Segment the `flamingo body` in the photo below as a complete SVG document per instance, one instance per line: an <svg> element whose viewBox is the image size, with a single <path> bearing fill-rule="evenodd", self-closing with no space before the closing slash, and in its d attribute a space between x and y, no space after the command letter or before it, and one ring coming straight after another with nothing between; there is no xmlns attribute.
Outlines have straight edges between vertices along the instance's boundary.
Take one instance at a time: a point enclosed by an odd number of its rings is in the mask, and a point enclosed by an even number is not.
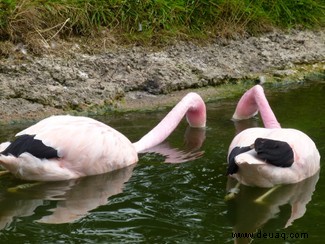
<svg viewBox="0 0 325 244"><path fill-rule="evenodd" d="M138 161L138 153L155 146L159 144L167 138L177 126L185 114L188 122L192 127L205 127L206 119L206 109L205 104L201 97L195 93L189 93L170 111L160 123L138 141L132 144L128 138L116 130L105 124L96 120L87 117L63 115L55 116L44 119L39 122L20 132L16 136L16 140L11 143L5 142L0 145L0 165L19 178L27 180L48 181L55 181L73 179L85 176L101 174L131 165Z"/></svg>
<svg viewBox="0 0 325 244"><path fill-rule="evenodd" d="M27 152L21 154L17 157L12 155L1 155L0 160L3 166L19 178L30 180L41 180L45 179L49 181L78 178L88 175L95 175L125 167L138 161L138 155L132 143L122 134L113 128L91 118L75 116L53 116L43 120L36 124L18 133L16 136L29 135L35 135L35 139L42 141L44 145L57 150L58 157L50 158L39 158Z"/></svg>
<svg viewBox="0 0 325 244"><path fill-rule="evenodd" d="M238 172L230 176L232 176L244 185L264 187L271 187L280 184L290 184L302 181L303 180L314 175L320 169L320 156L314 142L304 133L295 129L289 129L275 128L271 129L267 128L249 128L238 134L233 140L229 148L229 154L235 146L244 147L252 145L257 138L265 138L287 142L293 150L294 156L294 162L291 167L280 167L267 163L259 158L256 151L252 149L235 157L235 162L239 168Z"/></svg>
<svg viewBox="0 0 325 244"><path fill-rule="evenodd" d="M238 103L232 119L239 120L246 119L252 117L260 112L265 128L250 128L243 131L236 135L229 147L228 156L228 174L243 184L251 186L268 187L272 187L279 184L290 184L299 182L317 173L320 167L320 155L313 140L304 133L296 129L282 128L278 122L265 96L263 88L259 84L250 89L243 95ZM290 148L290 152L287 150L283 150L283 154L279 153L282 148L276 147L268 149L271 156L277 155L280 159L287 158L287 153L291 153L287 159L291 161L286 165L282 164L277 166L268 162L258 154L256 147L256 142L258 138L263 138L263 140L274 140L286 145ZM236 155L231 155L233 151ZM278 150L276 152L271 150Z"/></svg>

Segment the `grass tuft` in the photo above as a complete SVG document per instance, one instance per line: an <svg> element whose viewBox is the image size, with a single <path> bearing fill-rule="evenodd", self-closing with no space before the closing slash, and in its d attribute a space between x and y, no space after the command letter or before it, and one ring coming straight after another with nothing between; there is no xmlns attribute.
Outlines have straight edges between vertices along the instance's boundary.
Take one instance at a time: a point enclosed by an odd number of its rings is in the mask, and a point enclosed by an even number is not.
<svg viewBox="0 0 325 244"><path fill-rule="evenodd" d="M139 42L149 44L156 44L167 43L174 39L203 39L219 37L232 37L240 35L253 35L277 28L285 29L298 28L317 28L324 27L325 19L325 8L323 0L131 0L91 0L87 1L75 0L0 0L0 41L11 41L15 43L21 42L29 46L48 45L51 40L59 38L67 38L73 36L97 36L103 29L107 30L120 40L128 42ZM40 42L35 42L36 38Z"/></svg>

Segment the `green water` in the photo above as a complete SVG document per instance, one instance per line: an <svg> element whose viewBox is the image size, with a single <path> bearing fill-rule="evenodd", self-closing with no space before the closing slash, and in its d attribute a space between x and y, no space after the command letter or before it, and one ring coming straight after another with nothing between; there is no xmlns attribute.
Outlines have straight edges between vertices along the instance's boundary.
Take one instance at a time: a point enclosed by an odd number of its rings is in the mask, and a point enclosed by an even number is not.
<svg viewBox="0 0 325 244"><path fill-rule="evenodd" d="M22 183L9 175L0 177L0 242L21 243L199 243L205 242L222 243L234 243L233 232L255 233L254 243L317 243L325 239L325 221L324 217L325 197L324 171L312 178L298 184L281 187L275 190L263 204L254 203L255 199L268 190L241 186L239 195L234 201L224 202L227 184L233 184L225 177L227 149L237 130L255 126L262 126L261 121L255 118L235 124L230 120L236 105L237 100L224 100L207 104L208 118L206 130L190 130L184 121L164 144L157 149L170 156L165 157L152 153L141 154L139 163L131 167L107 174L71 181L41 184L14 192L7 190ZM305 83L287 86L266 86L265 90L271 105L282 126L300 129L309 135L315 142L322 156L320 164L324 164L325 147L324 102L325 82L315 82L311 84ZM97 118L117 129L134 141L142 136L165 115L166 111L148 113L131 113ZM0 141L7 140L29 124L18 124L0 127ZM291 214L296 212L297 208L305 210L294 220L290 220ZM188 161L184 163L167 163L163 161ZM240 243L248 242L244 239L236 239ZM292 211L291 205L295 206Z"/></svg>

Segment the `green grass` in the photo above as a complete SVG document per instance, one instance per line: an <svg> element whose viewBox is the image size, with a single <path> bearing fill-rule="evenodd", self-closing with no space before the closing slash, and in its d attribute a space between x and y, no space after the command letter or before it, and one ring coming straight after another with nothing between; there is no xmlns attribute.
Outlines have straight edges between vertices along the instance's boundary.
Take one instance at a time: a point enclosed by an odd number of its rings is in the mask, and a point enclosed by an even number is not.
<svg viewBox="0 0 325 244"><path fill-rule="evenodd" d="M325 11L324 0L184 0L91 0L87 1L73 0L0 0L0 40L5 41L21 42L25 43L32 38L39 38L46 41L56 38L64 38L72 36L95 36L104 29L109 31L121 40L131 42L142 42L155 44L175 39L205 39L219 37L229 37L246 34L253 35L267 31L274 28L288 29L293 28L314 28L324 27L325 19Z"/></svg>

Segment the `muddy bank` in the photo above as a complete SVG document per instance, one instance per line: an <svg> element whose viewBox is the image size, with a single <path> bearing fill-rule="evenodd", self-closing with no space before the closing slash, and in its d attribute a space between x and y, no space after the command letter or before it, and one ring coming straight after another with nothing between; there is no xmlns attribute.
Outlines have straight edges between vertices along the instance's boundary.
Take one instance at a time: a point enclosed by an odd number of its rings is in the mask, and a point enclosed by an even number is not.
<svg viewBox="0 0 325 244"><path fill-rule="evenodd" d="M0 61L0 122L4 123L10 121L24 119L38 119L51 114L70 113L74 111L83 112L103 113L111 109L126 110L152 108L170 105L190 89L197 90L206 98L218 93L219 85L223 83L257 79L261 74L273 79L293 76L297 79L302 79L305 71L314 70L324 72L325 60L325 31L308 31L302 32L294 31L289 34L279 33L270 33L263 36L216 42L208 45L201 46L189 43L181 43L158 50L140 47L121 47L117 45L105 46L100 54L91 54L83 52L82 46L88 43L73 42L62 44L55 43L48 49L52 49L40 57L30 55L23 47L17 48L16 54Z"/></svg>

